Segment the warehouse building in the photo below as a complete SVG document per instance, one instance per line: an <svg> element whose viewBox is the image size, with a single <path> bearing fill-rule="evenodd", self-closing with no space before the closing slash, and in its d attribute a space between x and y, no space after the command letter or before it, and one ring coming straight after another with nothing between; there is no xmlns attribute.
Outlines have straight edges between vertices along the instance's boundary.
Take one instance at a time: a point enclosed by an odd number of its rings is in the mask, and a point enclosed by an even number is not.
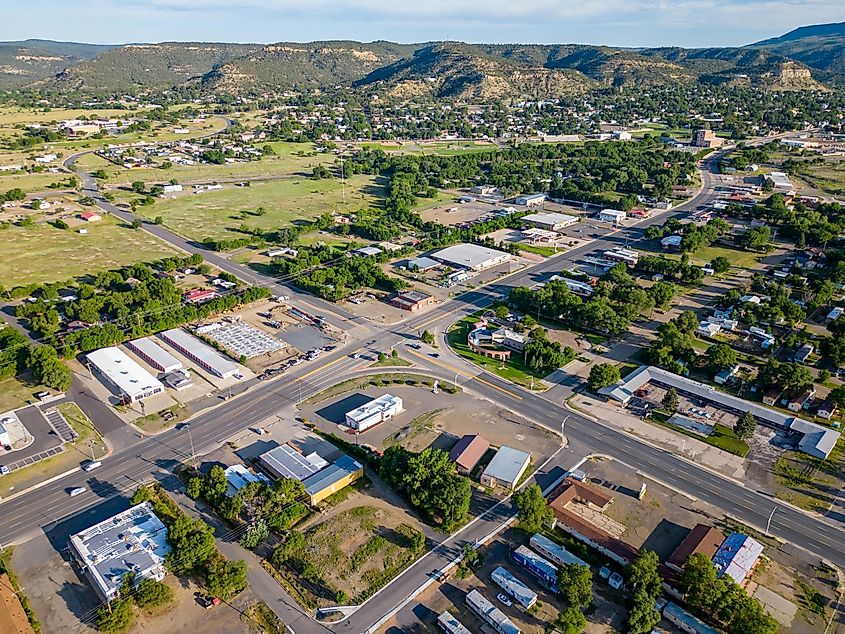
<svg viewBox="0 0 845 634"><path fill-rule="evenodd" d="M149 503L144 502L99 523L70 537L70 549L87 579L102 601L109 601L116 597L125 575L131 572L135 574L136 582L146 578L162 580L166 574L164 560L170 549L167 539L167 529L154 513Z"/></svg>
<svg viewBox="0 0 845 634"><path fill-rule="evenodd" d="M534 213L522 217L522 221L537 228L549 231L559 231L578 222L578 217L559 213Z"/></svg>
<svg viewBox="0 0 845 634"><path fill-rule="evenodd" d="M146 370L117 347L107 347L88 353L86 356L89 366L106 386L119 398L122 403L131 403L139 401L164 391L164 386Z"/></svg>
<svg viewBox="0 0 845 634"><path fill-rule="evenodd" d="M331 495L343 489L363 476L363 466L348 455L343 455L332 464L317 473L302 481L311 506L315 506Z"/></svg>
<svg viewBox="0 0 845 634"><path fill-rule="evenodd" d="M515 199L515 204L528 207L541 206L546 200L548 196L544 193L536 193L527 195L520 196Z"/></svg>
<svg viewBox="0 0 845 634"><path fill-rule="evenodd" d="M319 456L316 452L306 455L287 444L283 444L264 453L259 456L259 462L270 474L278 479L286 478L302 481L329 466L329 462Z"/></svg>
<svg viewBox="0 0 845 634"><path fill-rule="evenodd" d="M472 243L463 243L444 248L431 254L431 257L449 266L476 271L485 270L511 260L511 254Z"/></svg>
<svg viewBox="0 0 845 634"><path fill-rule="evenodd" d="M361 432L380 423L390 419L397 414L403 412L403 402L401 398L389 394L385 394L365 404L346 413L345 418L345 424L352 429Z"/></svg>
<svg viewBox="0 0 845 634"><path fill-rule="evenodd" d="M167 373L173 372L182 368L183 364L171 354L158 345L152 338L146 337L131 341L126 344L129 349L152 367L160 372Z"/></svg>
<svg viewBox="0 0 845 634"><path fill-rule="evenodd" d="M600 221L607 222L618 225L628 217L625 211L612 209L604 209L599 214L598 218Z"/></svg>
<svg viewBox="0 0 845 634"><path fill-rule="evenodd" d="M480 480L483 485L491 487L501 486L513 490L530 464L531 457L529 453L506 446L502 446L487 466L481 476Z"/></svg>
<svg viewBox="0 0 845 634"><path fill-rule="evenodd" d="M208 372L220 378L229 378L239 373L239 366L228 358L186 331L180 328L175 328L160 333L161 338L179 352Z"/></svg>

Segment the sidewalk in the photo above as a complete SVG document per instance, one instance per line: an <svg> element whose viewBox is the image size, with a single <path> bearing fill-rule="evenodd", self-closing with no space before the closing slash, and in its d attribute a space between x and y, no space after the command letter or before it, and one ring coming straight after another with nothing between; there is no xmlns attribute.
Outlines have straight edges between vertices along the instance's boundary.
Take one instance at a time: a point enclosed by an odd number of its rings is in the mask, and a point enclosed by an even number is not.
<svg viewBox="0 0 845 634"><path fill-rule="evenodd" d="M577 409L616 427L621 430L645 440L655 445L685 456L697 463L732 478L739 480L745 480L745 459L726 452L694 438L673 431L664 427L646 422L637 417L631 415L619 407L593 398L584 394L579 394L572 401L572 405Z"/></svg>

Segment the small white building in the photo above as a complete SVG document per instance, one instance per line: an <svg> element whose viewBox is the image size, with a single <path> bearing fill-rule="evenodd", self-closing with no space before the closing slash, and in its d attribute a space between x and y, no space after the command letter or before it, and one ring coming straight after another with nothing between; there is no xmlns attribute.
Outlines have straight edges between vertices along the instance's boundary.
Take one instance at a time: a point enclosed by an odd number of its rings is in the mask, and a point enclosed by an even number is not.
<svg viewBox="0 0 845 634"><path fill-rule="evenodd" d="M599 214L598 219L603 222L608 222L617 225L621 224L627 217L627 213L625 211L612 209L604 209Z"/></svg>
<svg viewBox="0 0 845 634"><path fill-rule="evenodd" d="M544 193L538 193L534 194L524 195L516 198L515 203L519 205L528 207L541 206L546 200L548 196Z"/></svg>
<svg viewBox="0 0 845 634"><path fill-rule="evenodd" d="M163 193L174 193L183 191L183 186L180 184L168 184L163 186Z"/></svg>
<svg viewBox="0 0 845 634"><path fill-rule="evenodd" d="M502 446L487 466L481 476L480 480L483 485L491 487L501 486L513 490L530 464L531 457L529 453L506 446Z"/></svg>
<svg viewBox="0 0 845 634"><path fill-rule="evenodd" d="M556 213L534 213L522 217L522 221L532 226L543 230L552 231L559 231L578 222L578 217L566 214Z"/></svg>
<svg viewBox="0 0 845 634"><path fill-rule="evenodd" d="M349 427L359 432L363 431L380 423L390 419L403 411L403 402L401 398L389 394L385 394L364 404L345 414L345 424Z"/></svg>

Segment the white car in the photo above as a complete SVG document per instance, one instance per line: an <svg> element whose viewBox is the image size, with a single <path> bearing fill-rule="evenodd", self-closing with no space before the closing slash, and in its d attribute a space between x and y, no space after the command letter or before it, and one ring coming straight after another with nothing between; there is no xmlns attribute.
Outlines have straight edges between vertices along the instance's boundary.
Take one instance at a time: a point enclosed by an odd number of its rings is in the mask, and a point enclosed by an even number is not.
<svg viewBox="0 0 845 634"><path fill-rule="evenodd" d="M84 472L89 472L94 470L101 466L103 464L99 461L93 461L86 463L83 467Z"/></svg>
<svg viewBox="0 0 845 634"><path fill-rule="evenodd" d="M512 602L508 596L502 593L501 593L497 595L497 599L503 604L508 607L512 606Z"/></svg>
<svg viewBox="0 0 845 634"><path fill-rule="evenodd" d="M0 475L5 475L10 473L10 469L6 466L4 465L0 465Z"/></svg>
<svg viewBox="0 0 845 634"><path fill-rule="evenodd" d="M73 489L69 492L69 496L73 497L77 496L87 491L87 487L77 487Z"/></svg>

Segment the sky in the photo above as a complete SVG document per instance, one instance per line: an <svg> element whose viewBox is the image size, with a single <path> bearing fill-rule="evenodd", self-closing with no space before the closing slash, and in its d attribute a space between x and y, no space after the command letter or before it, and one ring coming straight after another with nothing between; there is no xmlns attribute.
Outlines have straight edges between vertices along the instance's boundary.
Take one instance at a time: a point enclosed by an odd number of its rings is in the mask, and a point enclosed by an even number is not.
<svg viewBox="0 0 845 634"><path fill-rule="evenodd" d="M181 41L273 42L339 39L414 42L437 40L457 40L471 42L578 43L623 46L679 46L690 47L742 45L785 33L801 25L845 21L844 0L25 0L0 0L0 41L37 38L98 43Z"/></svg>

